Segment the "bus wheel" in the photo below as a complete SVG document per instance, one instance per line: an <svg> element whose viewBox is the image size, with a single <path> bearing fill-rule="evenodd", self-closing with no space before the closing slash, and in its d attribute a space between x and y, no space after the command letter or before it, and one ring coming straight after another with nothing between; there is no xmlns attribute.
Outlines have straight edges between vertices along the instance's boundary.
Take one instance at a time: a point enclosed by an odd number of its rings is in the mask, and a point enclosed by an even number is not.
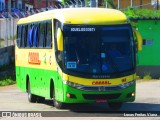
<svg viewBox="0 0 160 120"><path fill-rule="evenodd" d="M60 102L56 100L55 99L55 90L53 88L53 100L54 106L58 109L63 109L64 107L64 103Z"/></svg>
<svg viewBox="0 0 160 120"><path fill-rule="evenodd" d="M28 96L28 101L34 103L36 102L37 96L31 93L30 84L29 80L28 83L28 90L27 88Z"/></svg>
<svg viewBox="0 0 160 120"><path fill-rule="evenodd" d="M110 109L115 110L120 110L121 106L122 106L122 102L110 102L112 103L108 103Z"/></svg>
<svg viewBox="0 0 160 120"><path fill-rule="evenodd" d="M45 97L37 96L37 102L40 103L44 103L45 101Z"/></svg>
<svg viewBox="0 0 160 120"><path fill-rule="evenodd" d="M54 106L58 109L63 109L64 107L64 103L54 100Z"/></svg>

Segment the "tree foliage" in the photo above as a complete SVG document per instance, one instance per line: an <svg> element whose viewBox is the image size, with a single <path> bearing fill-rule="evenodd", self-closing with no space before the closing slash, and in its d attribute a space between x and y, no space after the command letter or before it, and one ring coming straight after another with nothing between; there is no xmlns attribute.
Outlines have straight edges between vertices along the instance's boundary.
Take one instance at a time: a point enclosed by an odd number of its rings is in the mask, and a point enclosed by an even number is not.
<svg viewBox="0 0 160 120"><path fill-rule="evenodd" d="M121 11L123 12L130 18L138 18L136 17L144 18L142 17L149 18L153 18L157 17L160 18L160 10L156 10L142 9L136 9L138 8L135 9L129 8L126 10Z"/></svg>

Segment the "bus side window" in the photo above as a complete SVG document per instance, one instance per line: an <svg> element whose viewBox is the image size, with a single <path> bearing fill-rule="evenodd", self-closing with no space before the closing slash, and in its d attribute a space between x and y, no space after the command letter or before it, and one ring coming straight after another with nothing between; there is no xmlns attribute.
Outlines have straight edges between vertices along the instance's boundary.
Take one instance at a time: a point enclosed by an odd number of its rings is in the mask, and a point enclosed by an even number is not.
<svg viewBox="0 0 160 120"><path fill-rule="evenodd" d="M28 27L28 36L27 47L32 47L33 45L33 37L34 29L34 25L30 25L30 27Z"/></svg>
<svg viewBox="0 0 160 120"><path fill-rule="evenodd" d="M25 47L26 39L26 28L24 24L22 27L22 38L20 43L20 47L23 48Z"/></svg>
<svg viewBox="0 0 160 120"><path fill-rule="evenodd" d="M21 33L20 46L21 49L22 47L22 43L23 43L22 39L23 35L22 37L23 33L23 26L21 26L21 31L22 29Z"/></svg>
<svg viewBox="0 0 160 120"><path fill-rule="evenodd" d="M25 31L24 29L25 33L24 33L25 35L24 38L25 36L24 41L24 47L27 47L27 37L28 29L28 25L25 25Z"/></svg>
<svg viewBox="0 0 160 120"><path fill-rule="evenodd" d="M58 26L59 28L61 24L60 23L58 20L54 20L54 41L55 51L57 51L58 50L57 45L57 34Z"/></svg>
<svg viewBox="0 0 160 120"><path fill-rule="evenodd" d="M21 30L22 26L20 25L18 26L17 27L17 46L20 47L21 35L22 28Z"/></svg>
<svg viewBox="0 0 160 120"><path fill-rule="evenodd" d="M46 37L46 46L47 48L51 48L52 46L51 47L52 43L52 28L51 30L52 26L51 21L47 22L46 26L47 24L47 29L46 34L47 32Z"/></svg>
<svg viewBox="0 0 160 120"><path fill-rule="evenodd" d="M44 23L40 23L39 37L39 46L38 44L39 48L43 48L44 47L45 35L45 24Z"/></svg>
<svg viewBox="0 0 160 120"><path fill-rule="evenodd" d="M38 45L38 40L39 42L38 38L39 40L38 34L39 28L39 24L38 24L34 26L34 30L33 34L34 32L33 37L33 46L35 49Z"/></svg>
<svg viewBox="0 0 160 120"><path fill-rule="evenodd" d="M34 26L33 24L30 32L30 37L29 41L30 47L33 47L33 40L34 30Z"/></svg>
<svg viewBox="0 0 160 120"><path fill-rule="evenodd" d="M63 52L59 51L58 52L57 43L57 32L58 28L61 28L61 24L58 20L54 20L54 39L55 53L56 59L59 64L60 67L63 68L62 60L63 56Z"/></svg>
<svg viewBox="0 0 160 120"><path fill-rule="evenodd" d="M27 47L30 47L29 42L29 38L30 34L31 24L29 24L28 26L28 30L27 34L28 32L27 37Z"/></svg>

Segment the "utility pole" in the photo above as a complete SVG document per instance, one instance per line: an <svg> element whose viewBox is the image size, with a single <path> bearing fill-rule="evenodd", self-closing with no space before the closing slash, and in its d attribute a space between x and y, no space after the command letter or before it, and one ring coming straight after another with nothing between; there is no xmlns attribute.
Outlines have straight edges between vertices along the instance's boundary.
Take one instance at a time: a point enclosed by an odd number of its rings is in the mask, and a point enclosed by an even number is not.
<svg viewBox="0 0 160 120"><path fill-rule="evenodd" d="M120 9L120 0L118 0L118 9Z"/></svg>
<svg viewBox="0 0 160 120"><path fill-rule="evenodd" d="M157 0L157 10L159 10L159 0Z"/></svg>
<svg viewBox="0 0 160 120"><path fill-rule="evenodd" d="M142 0L140 0L140 7L142 10Z"/></svg>
<svg viewBox="0 0 160 120"><path fill-rule="evenodd" d="M98 0L96 0L96 7L98 7Z"/></svg>
<svg viewBox="0 0 160 120"><path fill-rule="evenodd" d="M11 0L8 0L8 12L11 13Z"/></svg>
<svg viewBox="0 0 160 120"><path fill-rule="evenodd" d="M130 1L130 6L133 7L133 0Z"/></svg>
<svg viewBox="0 0 160 120"><path fill-rule="evenodd" d="M90 7L97 7L97 0L90 0Z"/></svg>

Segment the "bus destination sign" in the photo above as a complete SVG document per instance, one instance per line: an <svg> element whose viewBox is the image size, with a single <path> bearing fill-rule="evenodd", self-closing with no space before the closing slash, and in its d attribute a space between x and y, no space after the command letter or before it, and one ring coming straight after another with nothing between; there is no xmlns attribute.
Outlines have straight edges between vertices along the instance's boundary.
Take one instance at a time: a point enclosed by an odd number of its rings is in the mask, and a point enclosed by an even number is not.
<svg viewBox="0 0 160 120"><path fill-rule="evenodd" d="M71 28L71 31L74 32L95 32L95 28L87 28L81 27L83 28Z"/></svg>

